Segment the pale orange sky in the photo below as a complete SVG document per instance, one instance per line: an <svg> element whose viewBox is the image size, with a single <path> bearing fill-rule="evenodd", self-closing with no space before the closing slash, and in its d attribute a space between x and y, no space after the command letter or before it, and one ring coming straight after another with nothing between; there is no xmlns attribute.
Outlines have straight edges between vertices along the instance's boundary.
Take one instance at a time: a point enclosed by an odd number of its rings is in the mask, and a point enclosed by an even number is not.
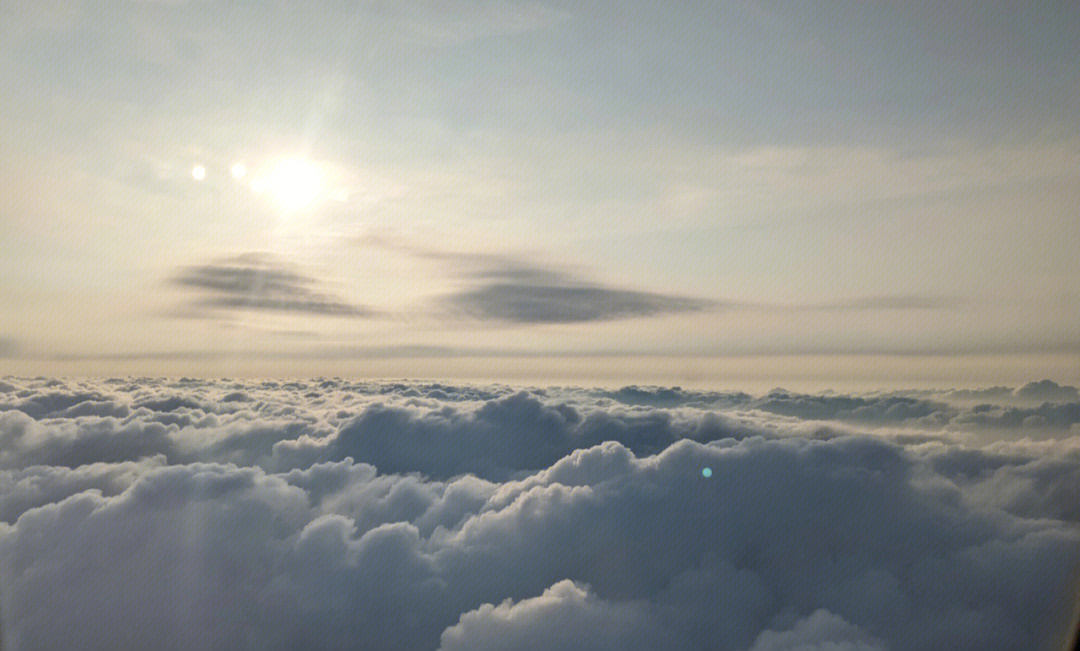
<svg viewBox="0 0 1080 651"><path fill-rule="evenodd" d="M804 3L788 7L688 3L675 9L632 3L609 8L554 2L489 2L452 10L442 3L374 4L155 3L126 1L42 3L18 0L0 28L0 213L0 374L362 375L551 381L818 386L973 385L1080 379L1080 219L1080 51L1076 5L913 7Z"/></svg>

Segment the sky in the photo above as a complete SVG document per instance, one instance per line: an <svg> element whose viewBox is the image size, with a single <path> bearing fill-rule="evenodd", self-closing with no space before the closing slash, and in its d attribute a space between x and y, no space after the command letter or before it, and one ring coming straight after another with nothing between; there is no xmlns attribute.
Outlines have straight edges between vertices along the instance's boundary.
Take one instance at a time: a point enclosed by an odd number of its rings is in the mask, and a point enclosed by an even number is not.
<svg viewBox="0 0 1080 651"><path fill-rule="evenodd" d="M1075 3L667 3L235 1L7 0L0 7L0 374L333 375L596 382L659 381L718 386L967 385L1080 380L1080 135L1080 7Z"/></svg>

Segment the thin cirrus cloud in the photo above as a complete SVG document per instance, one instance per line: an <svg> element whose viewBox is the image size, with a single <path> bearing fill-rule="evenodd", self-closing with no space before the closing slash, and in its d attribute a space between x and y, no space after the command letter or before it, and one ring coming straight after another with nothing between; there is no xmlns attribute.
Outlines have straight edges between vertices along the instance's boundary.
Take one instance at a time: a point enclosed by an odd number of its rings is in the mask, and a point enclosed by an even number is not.
<svg viewBox="0 0 1080 651"><path fill-rule="evenodd" d="M312 315L356 317L372 315L373 310L350 304L330 294L319 291L319 280L297 272L275 257L259 254L245 254L211 264L186 267L170 279L173 284L199 291L199 296L192 302L199 315L207 316L219 311L253 310L303 313Z"/></svg>
<svg viewBox="0 0 1080 651"><path fill-rule="evenodd" d="M953 297L931 295L895 294L897 295L885 295L865 296L830 302L825 302L809 306L810 309L825 310L931 310L952 308L959 305L963 302Z"/></svg>

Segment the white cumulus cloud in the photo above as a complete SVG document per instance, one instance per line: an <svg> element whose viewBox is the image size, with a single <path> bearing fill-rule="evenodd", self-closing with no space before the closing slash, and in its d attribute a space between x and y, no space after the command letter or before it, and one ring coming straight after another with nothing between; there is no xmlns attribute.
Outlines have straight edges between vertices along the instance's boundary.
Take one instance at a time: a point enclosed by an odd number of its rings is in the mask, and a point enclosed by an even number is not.
<svg viewBox="0 0 1080 651"><path fill-rule="evenodd" d="M669 649L1017 649L1045 645L1068 626L1073 571L1080 565L1080 443L1069 401L1020 405L1012 388L974 400L947 392L855 395L743 394L628 386L620 391L344 381L56 380L6 378L0 388L0 605L5 649L79 648ZM1045 418L1036 428L1024 424L1034 414Z"/></svg>

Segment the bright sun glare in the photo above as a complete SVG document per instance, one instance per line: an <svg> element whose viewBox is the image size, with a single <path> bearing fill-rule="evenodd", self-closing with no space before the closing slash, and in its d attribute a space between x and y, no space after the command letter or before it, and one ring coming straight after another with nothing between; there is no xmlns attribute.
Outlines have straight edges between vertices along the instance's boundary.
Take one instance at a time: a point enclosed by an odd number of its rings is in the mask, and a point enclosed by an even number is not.
<svg viewBox="0 0 1080 651"><path fill-rule="evenodd" d="M325 182L323 172L317 164L305 158L295 157L281 158L273 163L265 174L253 184L253 189L260 193L264 192L286 213L298 212L309 208L323 197Z"/></svg>

